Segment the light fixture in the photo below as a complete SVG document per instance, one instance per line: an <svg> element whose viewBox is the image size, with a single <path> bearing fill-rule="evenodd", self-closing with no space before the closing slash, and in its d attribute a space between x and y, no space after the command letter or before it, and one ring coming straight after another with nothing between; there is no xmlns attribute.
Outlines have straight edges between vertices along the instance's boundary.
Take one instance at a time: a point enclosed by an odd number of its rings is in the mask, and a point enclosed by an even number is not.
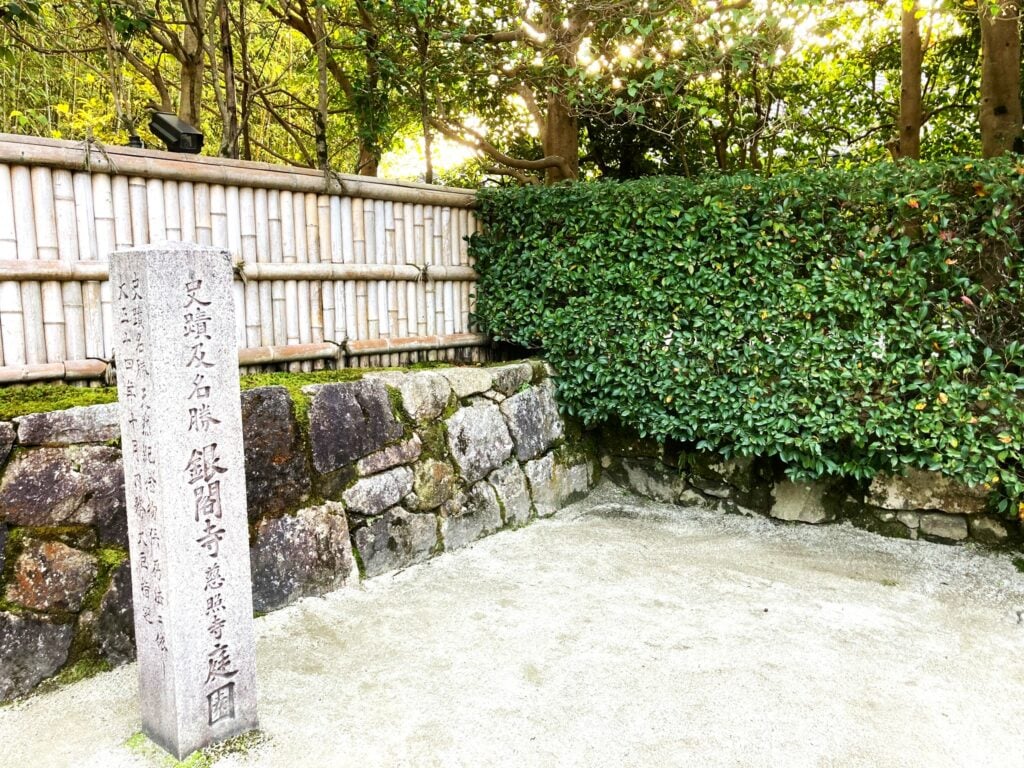
<svg viewBox="0 0 1024 768"><path fill-rule="evenodd" d="M204 141L203 133L171 113L153 111L151 115L149 127L153 134L165 143L168 151L182 153L197 154L201 151Z"/></svg>

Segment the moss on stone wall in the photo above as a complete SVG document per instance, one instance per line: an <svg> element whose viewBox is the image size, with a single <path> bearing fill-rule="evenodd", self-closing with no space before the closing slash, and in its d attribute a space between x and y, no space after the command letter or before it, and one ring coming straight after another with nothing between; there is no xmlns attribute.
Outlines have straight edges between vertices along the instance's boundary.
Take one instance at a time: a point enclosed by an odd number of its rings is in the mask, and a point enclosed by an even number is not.
<svg viewBox="0 0 1024 768"><path fill-rule="evenodd" d="M6 421L16 417L34 413L43 413L75 407L110 403L117 401L117 392L115 387L78 387L60 383L49 383L0 388L0 421Z"/></svg>

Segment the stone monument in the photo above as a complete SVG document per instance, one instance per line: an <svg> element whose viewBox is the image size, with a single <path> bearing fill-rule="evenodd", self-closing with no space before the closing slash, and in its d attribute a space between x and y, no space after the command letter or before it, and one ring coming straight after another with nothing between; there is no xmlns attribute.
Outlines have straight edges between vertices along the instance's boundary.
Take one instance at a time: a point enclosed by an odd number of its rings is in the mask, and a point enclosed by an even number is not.
<svg viewBox="0 0 1024 768"><path fill-rule="evenodd" d="M115 350L130 547L143 733L180 760L199 748L257 727L253 624L239 384L230 256L226 251L184 243L165 243L112 254L110 280L114 304Z"/></svg>

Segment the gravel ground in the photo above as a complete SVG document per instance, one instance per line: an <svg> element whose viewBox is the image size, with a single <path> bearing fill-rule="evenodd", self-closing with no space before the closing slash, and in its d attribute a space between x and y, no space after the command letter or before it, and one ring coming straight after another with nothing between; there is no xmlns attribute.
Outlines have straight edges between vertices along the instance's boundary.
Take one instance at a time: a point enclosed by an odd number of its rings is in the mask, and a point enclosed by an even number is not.
<svg viewBox="0 0 1024 768"><path fill-rule="evenodd" d="M519 531L502 533L425 564L271 614L257 622L262 735L246 751L207 755L215 766L416 766L923 766L1024 767L1024 579L1007 556L960 547L886 539L845 526L814 527L659 505L604 486L582 503ZM137 746L136 671L129 666L0 709L0 766L150 767L168 764L154 749Z"/></svg>

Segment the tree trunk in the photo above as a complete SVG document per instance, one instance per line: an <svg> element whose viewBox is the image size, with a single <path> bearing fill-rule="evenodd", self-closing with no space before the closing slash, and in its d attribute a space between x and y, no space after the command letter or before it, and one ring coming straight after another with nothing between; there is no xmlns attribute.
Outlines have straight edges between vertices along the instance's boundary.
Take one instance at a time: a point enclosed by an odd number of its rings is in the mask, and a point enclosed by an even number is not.
<svg viewBox="0 0 1024 768"><path fill-rule="evenodd" d="M192 24L186 24L183 35L184 54L180 63L180 97L178 115L181 120L195 127L200 128L202 101L203 94L205 54L201 37L201 30Z"/></svg>
<svg viewBox="0 0 1024 768"><path fill-rule="evenodd" d="M981 98L979 119L984 157L995 157L1013 149L1021 134L1022 114L1020 94L1021 41L1020 36L1019 3L1014 0L1002 0L1000 12L993 17L986 2L978 2L981 21L982 57Z"/></svg>
<svg viewBox="0 0 1024 768"><path fill-rule="evenodd" d="M577 118L572 112L566 98L562 94L554 93L548 96L543 150L546 156L559 156L566 161L568 175L562 168L555 166L548 168L546 172L546 182L551 184L567 180L576 180L579 175L579 130Z"/></svg>
<svg viewBox="0 0 1024 768"><path fill-rule="evenodd" d="M223 130L220 151L221 156L238 159L239 155L239 137L240 133L237 95L234 66L234 55L231 36L230 18L227 0L219 0L217 9L219 26L221 59L225 88L225 102L224 109L227 118Z"/></svg>
<svg viewBox="0 0 1024 768"><path fill-rule="evenodd" d="M318 38L315 46L317 58L317 92L318 96L317 109L314 115L315 137L315 143L318 167L326 172L329 168L329 152L327 136L327 124L329 113L327 81L328 75L328 60L326 36L326 28L323 3L316 5L316 19Z"/></svg>
<svg viewBox="0 0 1024 768"><path fill-rule="evenodd" d="M359 154L357 162L356 173L360 175L373 176L378 176L378 171L379 159L373 149L360 141L359 150Z"/></svg>
<svg viewBox="0 0 1024 768"><path fill-rule="evenodd" d="M240 54L243 75L241 95L241 122L240 120L242 158L246 160L252 160L252 140L251 136L252 108L252 99L250 94L251 68L248 52L247 35L246 0L240 0L239 5L238 21Z"/></svg>
<svg viewBox="0 0 1024 768"><path fill-rule="evenodd" d="M921 129L922 121L922 74L923 52L918 16L918 2L903 2L901 30L901 87L898 142L891 151L895 159L901 157L920 158Z"/></svg>

